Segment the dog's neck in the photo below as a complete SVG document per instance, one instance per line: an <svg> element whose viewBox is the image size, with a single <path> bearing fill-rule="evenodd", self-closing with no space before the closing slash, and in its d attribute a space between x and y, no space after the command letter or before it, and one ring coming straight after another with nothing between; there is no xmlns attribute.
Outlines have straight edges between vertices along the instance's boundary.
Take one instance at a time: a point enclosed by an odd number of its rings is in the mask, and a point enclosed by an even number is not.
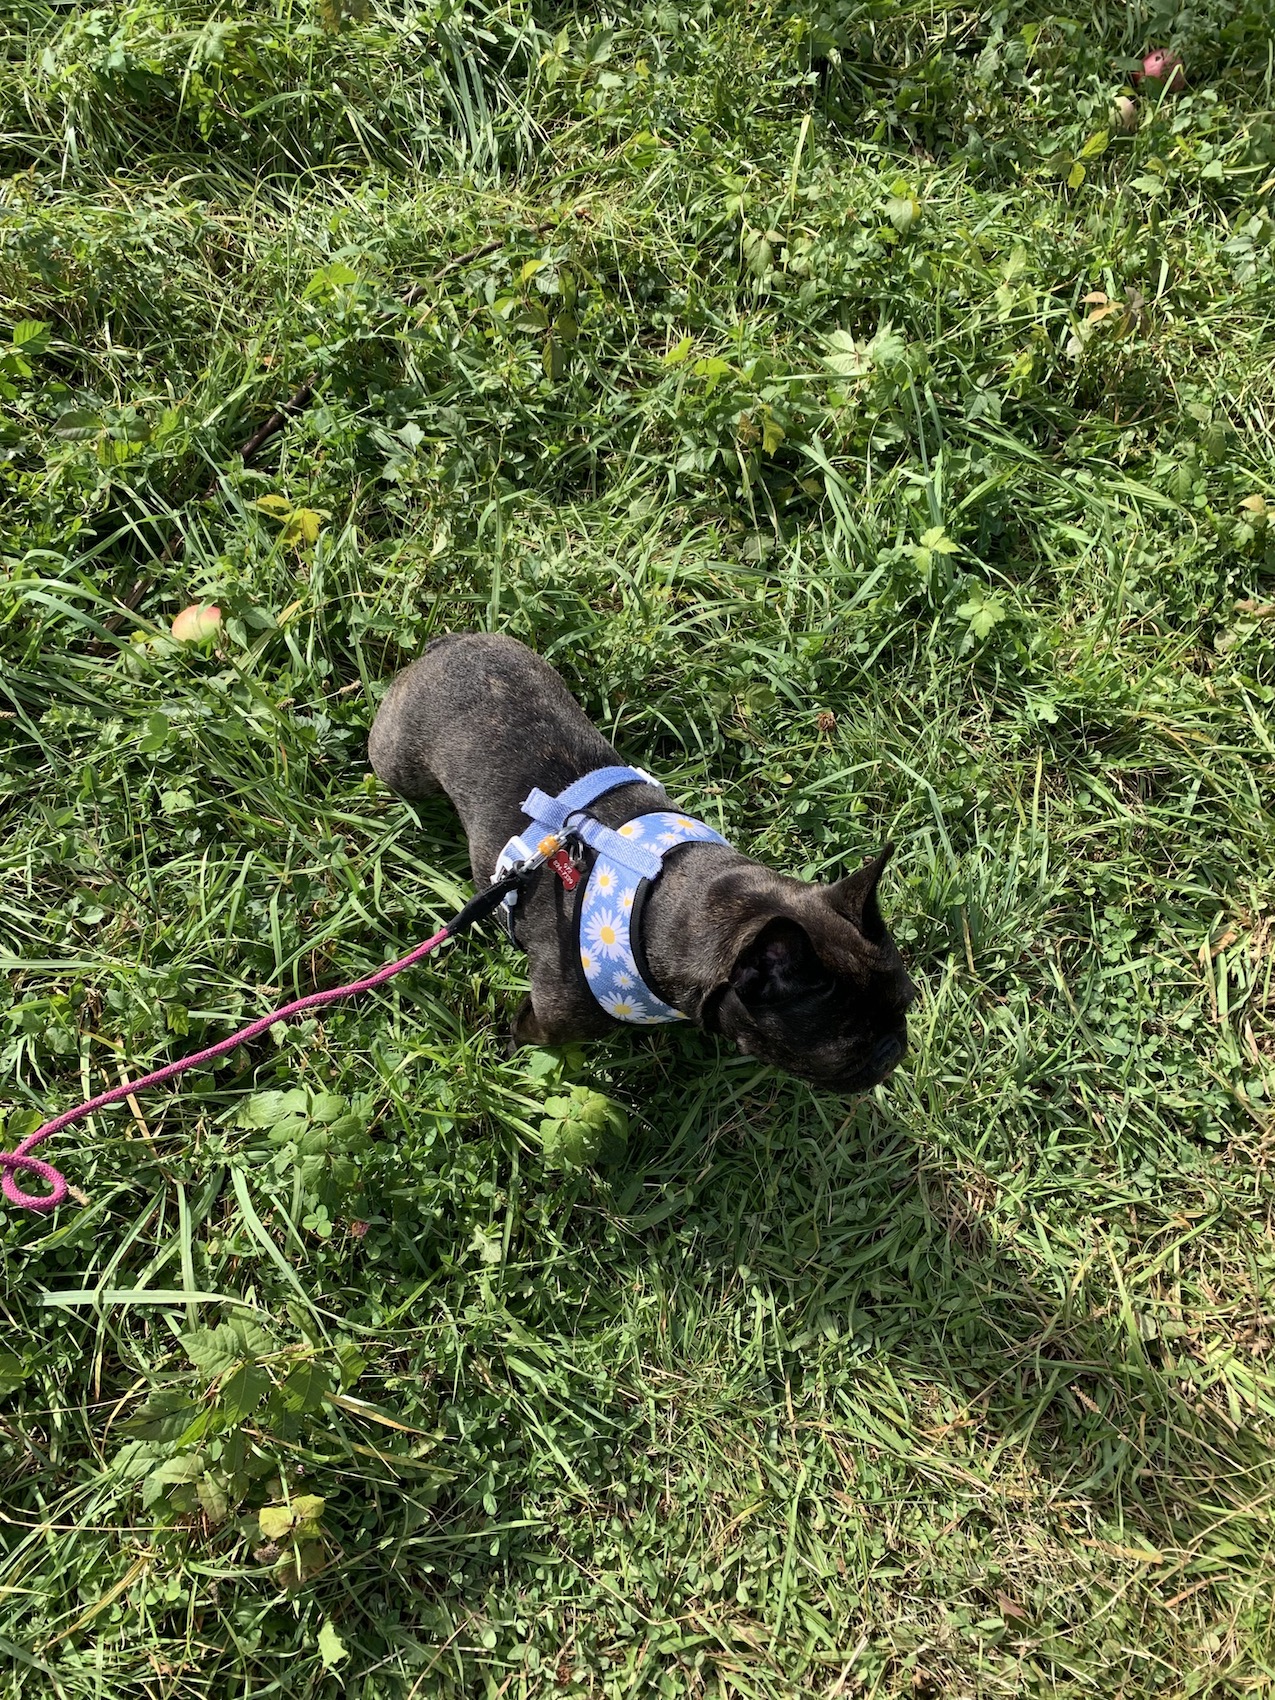
<svg viewBox="0 0 1275 1700"><path fill-rule="evenodd" d="M691 1020L702 1023L705 1003L728 977L737 950L738 936L732 904L720 901L740 870L748 869L753 885L754 903L758 867L732 847L712 844L688 845L670 860L659 880L653 885L642 919L642 945L660 994ZM721 937L705 938L706 915L715 916L714 929ZM774 875L777 887L783 885L782 876Z"/></svg>

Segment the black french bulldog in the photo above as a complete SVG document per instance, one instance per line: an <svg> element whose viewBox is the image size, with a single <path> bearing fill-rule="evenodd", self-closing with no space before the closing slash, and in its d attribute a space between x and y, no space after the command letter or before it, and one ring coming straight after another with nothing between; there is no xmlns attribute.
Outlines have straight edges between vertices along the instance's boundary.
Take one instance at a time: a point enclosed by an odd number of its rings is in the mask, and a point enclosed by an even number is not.
<svg viewBox="0 0 1275 1700"><path fill-rule="evenodd" d="M875 893L892 847L833 885L810 884L771 871L723 844L690 843L677 850L651 888L640 924L647 963L660 996L708 1032L721 1033L744 1051L829 1091L861 1094L886 1077L907 1048L905 1012L916 992L880 914ZM536 787L553 797L579 777L622 760L586 717L551 666L511 637L476 633L443 635L391 683L368 740L372 767L384 782L407 799L445 791L459 812L468 836L475 885L486 888L505 843L528 824L519 804ZM515 1019L514 1036L518 1043L550 1046L601 1036L620 1024L599 1006L581 976L570 898L552 871L543 867L519 898L517 936L529 956L531 992ZM589 811L613 829L641 814L675 807L657 784L630 783L603 796Z"/></svg>

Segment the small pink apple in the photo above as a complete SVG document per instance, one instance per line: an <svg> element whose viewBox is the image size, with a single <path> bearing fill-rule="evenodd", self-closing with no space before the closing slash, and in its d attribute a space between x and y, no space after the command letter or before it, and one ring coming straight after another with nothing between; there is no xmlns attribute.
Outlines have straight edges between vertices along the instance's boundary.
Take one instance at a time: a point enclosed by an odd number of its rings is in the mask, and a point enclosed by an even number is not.
<svg viewBox="0 0 1275 1700"><path fill-rule="evenodd" d="M1145 82L1158 86L1163 85L1169 94L1181 93L1186 88L1186 76L1181 57L1169 49L1153 49L1147 53L1143 60L1141 72L1134 73L1133 82Z"/></svg>
<svg viewBox="0 0 1275 1700"><path fill-rule="evenodd" d="M222 621L221 611L218 606L209 604L194 604L183 609L172 621L171 634L174 640L180 643L200 643L212 639L220 629Z"/></svg>

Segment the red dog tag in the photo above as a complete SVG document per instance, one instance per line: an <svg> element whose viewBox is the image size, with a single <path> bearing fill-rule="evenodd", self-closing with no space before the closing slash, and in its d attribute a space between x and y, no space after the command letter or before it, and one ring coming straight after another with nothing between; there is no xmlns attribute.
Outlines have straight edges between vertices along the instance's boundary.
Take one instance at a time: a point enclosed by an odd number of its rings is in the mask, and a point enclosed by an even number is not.
<svg viewBox="0 0 1275 1700"><path fill-rule="evenodd" d="M549 860L549 864L561 881L566 892L574 892L581 880L581 871L576 865L565 848L560 848Z"/></svg>

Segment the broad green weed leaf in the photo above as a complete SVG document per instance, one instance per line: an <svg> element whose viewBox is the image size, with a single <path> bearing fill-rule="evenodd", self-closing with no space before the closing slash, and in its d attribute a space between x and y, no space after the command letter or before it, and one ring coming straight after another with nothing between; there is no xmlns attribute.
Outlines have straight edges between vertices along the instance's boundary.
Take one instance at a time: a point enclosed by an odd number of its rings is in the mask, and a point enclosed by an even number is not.
<svg viewBox="0 0 1275 1700"><path fill-rule="evenodd" d="M851 377L865 376L875 369L888 370L904 359L907 351L907 341L887 321L867 343L857 342L848 331L838 331L831 334L826 345L825 361L829 368L840 375Z"/></svg>
<svg viewBox="0 0 1275 1700"><path fill-rule="evenodd" d="M23 348L27 354L40 354L47 345L51 328L49 322L33 319L25 319L17 322L13 329L11 340L12 346L16 348Z"/></svg>
<svg viewBox="0 0 1275 1700"><path fill-rule="evenodd" d="M554 1168L575 1169L585 1167L596 1155L597 1145L594 1130L584 1123L567 1118L542 1121L541 1126L544 1155L547 1163Z"/></svg>
<svg viewBox="0 0 1275 1700"><path fill-rule="evenodd" d="M101 417L86 408L70 408L60 414L54 427L56 435L65 440L74 441L87 440L95 437L103 428Z"/></svg>
<svg viewBox="0 0 1275 1700"><path fill-rule="evenodd" d="M236 1426L253 1412L270 1391L272 1383L268 1372L262 1367L252 1364L245 1364L236 1369L221 1383L218 1401L221 1414L228 1425Z"/></svg>
<svg viewBox="0 0 1275 1700"><path fill-rule="evenodd" d="M888 369L903 360L907 351L906 339L887 323L882 326L869 344L868 352L873 364L884 369Z"/></svg>
<svg viewBox="0 0 1275 1700"><path fill-rule="evenodd" d="M346 1391L357 1383L367 1366L367 1359L352 1341L339 1341L336 1348L336 1356L340 1374L342 1391Z"/></svg>
<svg viewBox="0 0 1275 1700"><path fill-rule="evenodd" d="M984 639L1006 616L1007 610L999 598L976 593L957 608L957 615L969 621L970 630L977 639Z"/></svg>
<svg viewBox="0 0 1275 1700"><path fill-rule="evenodd" d="M599 1159L624 1143L627 1136L627 1117L620 1105L584 1086L572 1086L566 1095L550 1097L545 1104L545 1116L540 1125L545 1157L550 1166L568 1169L580 1168Z"/></svg>
<svg viewBox="0 0 1275 1700"><path fill-rule="evenodd" d="M524 1072L532 1081L541 1082L557 1075L560 1070L560 1059L557 1054L546 1049L531 1049L523 1065Z"/></svg>
<svg viewBox="0 0 1275 1700"><path fill-rule="evenodd" d="M43 1119L42 1114L37 1110L12 1109L6 1118L0 1118L0 1126L3 1126L5 1137L8 1142L19 1142L39 1127ZM22 1024L25 1031L35 1031L44 1025L44 1021L33 1016L31 1026L24 1020Z"/></svg>
<svg viewBox="0 0 1275 1700"><path fill-rule="evenodd" d="M503 1254L502 1238L499 1232L485 1229L480 1226L475 1228L470 1240L469 1249L475 1251L484 1265L494 1265L500 1262Z"/></svg>
<svg viewBox="0 0 1275 1700"><path fill-rule="evenodd" d="M177 1441L186 1437L193 1424L206 1416L208 1406L193 1401L187 1391L174 1387L152 1389L143 1404L122 1426L123 1432L148 1441Z"/></svg>
<svg viewBox="0 0 1275 1700"><path fill-rule="evenodd" d="M326 1503L325 1497L313 1495L298 1495L291 1501L298 1535L304 1537L314 1537L320 1533L320 1522Z"/></svg>
<svg viewBox="0 0 1275 1700"><path fill-rule="evenodd" d="M274 1349L274 1342L266 1330L248 1316L236 1316L224 1325L230 1329L240 1343L245 1358L253 1358L264 1355Z"/></svg>
<svg viewBox="0 0 1275 1700"><path fill-rule="evenodd" d="M195 1366L210 1378L221 1376L238 1365L244 1356L242 1344L231 1325L221 1324L214 1328L197 1328L180 1336L181 1344Z"/></svg>
<svg viewBox="0 0 1275 1700"><path fill-rule="evenodd" d="M585 63L594 66L602 64L609 60L616 32L614 28L608 27L597 30L590 39L582 56Z"/></svg>
<svg viewBox="0 0 1275 1700"><path fill-rule="evenodd" d="M218 1524L224 1521L229 1511L229 1499L224 1485L218 1477L206 1472L196 1481L196 1492L200 1506L210 1523Z"/></svg>
<svg viewBox="0 0 1275 1700"><path fill-rule="evenodd" d="M562 379L567 369L567 353L556 335L549 335L545 341L542 354L542 367L546 378L555 383Z"/></svg>
<svg viewBox="0 0 1275 1700"><path fill-rule="evenodd" d="M257 1516L261 1535L267 1541L280 1542L285 1541L290 1535L295 1525L295 1519L292 1507L287 1505L262 1506Z"/></svg>
<svg viewBox="0 0 1275 1700"><path fill-rule="evenodd" d="M939 554L951 555L959 552L959 545L947 537L944 526L928 528L922 535L921 542L925 548Z"/></svg>
<svg viewBox="0 0 1275 1700"><path fill-rule="evenodd" d="M327 1371L319 1364L311 1360L296 1365L289 1373L281 1388L281 1398L286 1409L301 1412L311 1412L320 1408L330 1387Z"/></svg>
<svg viewBox="0 0 1275 1700"><path fill-rule="evenodd" d="M308 547L313 546L319 536L324 520L329 517L327 511L302 507L292 509L285 520L281 534L282 541Z"/></svg>
<svg viewBox="0 0 1275 1700"><path fill-rule="evenodd" d="M707 394L713 393L721 379L732 375L734 371L731 363L717 356L709 356L696 360L693 370L696 376L704 379Z"/></svg>
<svg viewBox="0 0 1275 1700"><path fill-rule="evenodd" d="M155 713L148 717L146 724L146 730L138 746L140 753L147 754L154 753L163 748L168 740L171 729L169 721L162 713Z"/></svg>
<svg viewBox="0 0 1275 1700"><path fill-rule="evenodd" d="M830 334L827 342L824 359L829 369L841 376L854 377L862 376L871 369L871 359L867 352L867 345L857 342L850 331L838 330Z"/></svg>
<svg viewBox="0 0 1275 1700"><path fill-rule="evenodd" d="M331 1123L343 1116L347 1108L348 1100L340 1095L328 1092L318 1092L309 1100L308 1113L312 1120L322 1123Z"/></svg>
<svg viewBox="0 0 1275 1700"><path fill-rule="evenodd" d="M263 1539L280 1543L292 1539L313 1539L321 1533L321 1518L326 1502L322 1496L298 1495L288 1504L263 1506L258 1513L258 1523Z"/></svg>
<svg viewBox="0 0 1275 1700"><path fill-rule="evenodd" d="M204 1453L191 1453L164 1460L147 1478L153 1483L165 1485L195 1484L205 1472L206 1460Z"/></svg>
<svg viewBox="0 0 1275 1700"><path fill-rule="evenodd" d="M335 261L317 271L311 278L304 291L304 297L308 299L330 295L340 289L356 285L361 281L359 274L342 262Z"/></svg>
<svg viewBox="0 0 1275 1700"><path fill-rule="evenodd" d="M338 1664L348 1656L348 1651L339 1636L331 1620L325 1620L319 1632L317 1645L322 1664L326 1670L334 1670Z"/></svg>
<svg viewBox="0 0 1275 1700"><path fill-rule="evenodd" d="M294 1136L305 1128L309 1119L309 1099L305 1091L299 1087L286 1091L272 1091L256 1094L247 1101L237 1118L239 1126L247 1128L288 1129Z"/></svg>
<svg viewBox="0 0 1275 1700"><path fill-rule="evenodd" d="M25 1381L31 1372L13 1353L0 1351L0 1398L13 1392Z"/></svg>

